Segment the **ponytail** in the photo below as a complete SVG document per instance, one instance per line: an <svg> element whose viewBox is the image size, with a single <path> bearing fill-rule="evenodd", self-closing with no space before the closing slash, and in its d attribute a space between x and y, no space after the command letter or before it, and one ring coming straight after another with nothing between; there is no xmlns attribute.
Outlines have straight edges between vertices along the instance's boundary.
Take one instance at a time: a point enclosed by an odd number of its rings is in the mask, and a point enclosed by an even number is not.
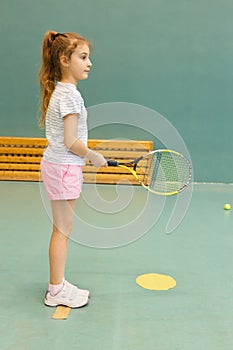
<svg viewBox="0 0 233 350"><path fill-rule="evenodd" d="M65 33L63 34L52 31L47 31L45 34L43 43L42 52L42 64L39 73L40 90L41 100L41 117L39 122L39 126L42 127L45 125L46 114L51 96L55 88L56 82L62 79L61 73L60 62L60 57L63 55L69 59L76 48L80 43L86 44L90 47L91 45L89 41L83 37L78 34L74 33Z"/></svg>
<svg viewBox="0 0 233 350"><path fill-rule="evenodd" d="M54 40L57 32L49 31L45 33L42 50L42 63L41 68L39 72L40 92L41 98L41 117L39 123L39 127L43 127L45 123L46 114L50 98L55 88L55 72L57 68L60 72L59 64L56 68L54 65L52 54L52 45Z"/></svg>

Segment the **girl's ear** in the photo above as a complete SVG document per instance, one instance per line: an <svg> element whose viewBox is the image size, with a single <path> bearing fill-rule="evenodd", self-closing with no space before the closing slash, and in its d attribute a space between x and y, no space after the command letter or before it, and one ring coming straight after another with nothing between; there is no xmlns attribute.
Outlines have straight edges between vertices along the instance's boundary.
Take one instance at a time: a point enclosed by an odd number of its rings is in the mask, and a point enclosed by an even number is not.
<svg viewBox="0 0 233 350"><path fill-rule="evenodd" d="M63 56L60 57L60 62L61 66L67 68L69 65L69 61L67 57L63 55Z"/></svg>

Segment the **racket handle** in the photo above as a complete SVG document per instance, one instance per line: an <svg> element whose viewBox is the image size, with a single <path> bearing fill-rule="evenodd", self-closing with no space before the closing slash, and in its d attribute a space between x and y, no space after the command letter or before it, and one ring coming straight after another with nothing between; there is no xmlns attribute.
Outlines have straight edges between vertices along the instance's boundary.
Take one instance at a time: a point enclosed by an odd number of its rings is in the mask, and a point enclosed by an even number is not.
<svg viewBox="0 0 233 350"><path fill-rule="evenodd" d="M108 167L109 166L118 166L119 165L118 161L114 160L107 160Z"/></svg>

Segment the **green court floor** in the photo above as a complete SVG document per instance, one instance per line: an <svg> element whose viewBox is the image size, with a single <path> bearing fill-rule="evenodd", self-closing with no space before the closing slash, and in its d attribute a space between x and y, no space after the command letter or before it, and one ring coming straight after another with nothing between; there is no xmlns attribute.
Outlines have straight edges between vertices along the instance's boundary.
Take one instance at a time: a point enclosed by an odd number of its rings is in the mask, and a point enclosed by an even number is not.
<svg viewBox="0 0 233 350"><path fill-rule="evenodd" d="M1 245L1 256L0 321L1 349L6 350L72 349L91 350L169 350L233 350L233 211L223 211L223 205L227 202L233 203L233 185L201 184L194 185L192 200L186 216L175 232L170 235L165 234L165 227L173 199L168 199L162 214L158 220L144 236L132 243L119 248L101 249L86 246L70 241L66 277L69 281L91 290L91 300L86 308L72 310L66 321L52 319L54 308L45 307L42 303L48 280L48 264L47 253L50 236L51 223L42 203L38 183L0 182L0 200L1 218L0 223ZM176 279L177 287L167 291L151 291L141 288L135 282L137 275L150 272L167 274ZM107 195L115 191L114 186L99 185L101 190ZM94 185L84 185L83 193L92 191ZM135 191L140 196L141 188L136 186ZM155 215L155 208L151 206L151 216ZM84 203L81 198L79 206L83 210ZM96 211L96 220L103 214ZM113 220L106 215L106 220Z"/></svg>

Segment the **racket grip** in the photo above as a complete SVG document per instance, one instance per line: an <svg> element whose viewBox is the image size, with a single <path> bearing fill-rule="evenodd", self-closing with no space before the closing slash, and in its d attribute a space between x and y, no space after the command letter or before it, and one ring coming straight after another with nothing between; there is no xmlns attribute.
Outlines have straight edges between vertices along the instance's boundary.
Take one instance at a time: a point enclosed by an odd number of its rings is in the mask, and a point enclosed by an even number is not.
<svg viewBox="0 0 233 350"><path fill-rule="evenodd" d="M114 160L107 160L108 167L109 166L118 166L119 165L118 161Z"/></svg>

